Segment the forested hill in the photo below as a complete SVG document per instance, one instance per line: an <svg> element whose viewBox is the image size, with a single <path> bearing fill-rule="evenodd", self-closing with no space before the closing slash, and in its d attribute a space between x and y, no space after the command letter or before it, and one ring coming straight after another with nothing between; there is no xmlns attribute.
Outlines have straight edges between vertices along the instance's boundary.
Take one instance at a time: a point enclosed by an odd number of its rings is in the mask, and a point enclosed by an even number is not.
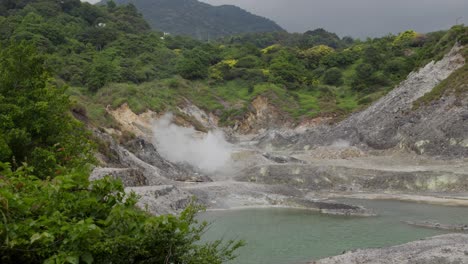
<svg viewBox="0 0 468 264"><path fill-rule="evenodd" d="M182 36L164 36L162 32L152 30L134 5L93 5L75 0L12 0L0 2L0 45L6 47L24 42L34 46L45 59L45 65L58 84L71 86L69 91L78 102L75 109L100 126L112 126L112 120L106 112L107 105L116 108L126 103L137 113L150 109L158 112L177 108L180 103L188 100L204 110L219 116L222 125L229 126L244 118L249 112L251 102L258 96L268 97L275 106L287 115L289 120L300 121L311 118L328 117L340 118L365 107L388 92L411 72L430 61L439 59L452 48L456 41L467 44L468 28L461 25L455 26L449 30L424 34L409 30L399 34L361 41L347 37L341 38L335 34L322 29L311 30L303 34L293 34L282 32L249 33L226 37L216 41L205 42Z"/></svg>
<svg viewBox="0 0 468 264"><path fill-rule="evenodd" d="M250 13L236 6L230 5L214 6L194 0L116 0L116 4L126 4L130 3L134 4L151 26L154 29L166 32L175 35L184 35L193 37L202 40L208 40L240 33L284 31L283 29L274 22L268 19Z"/></svg>

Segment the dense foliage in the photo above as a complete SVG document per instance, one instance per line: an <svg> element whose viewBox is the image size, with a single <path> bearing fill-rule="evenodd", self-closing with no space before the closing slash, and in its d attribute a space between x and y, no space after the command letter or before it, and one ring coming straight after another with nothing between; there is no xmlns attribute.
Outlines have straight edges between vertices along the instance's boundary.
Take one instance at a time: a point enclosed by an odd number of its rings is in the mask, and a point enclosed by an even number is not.
<svg viewBox="0 0 468 264"><path fill-rule="evenodd" d="M22 167L13 172L6 163L0 163L0 262L5 264L60 263L100 263L158 263L219 264L233 258L233 251L242 244L231 241L224 245L219 241L206 244L196 244L207 224L196 225L195 216L198 207L190 207L184 211L180 217L170 215L157 217L151 216L135 207L137 199L134 195L126 195L121 183L108 178L90 183L86 180L87 174L76 172L58 176L51 180L41 180L33 175L29 167Z"/></svg>
<svg viewBox="0 0 468 264"><path fill-rule="evenodd" d="M72 86L71 93L91 120L111 125L112 121L105 117L105 106L117 107L126 101L134 111L140 112L146 109L161 110L172 108L185 99L189 99L206 110L216 113L226 125L231 124L248 111L250 102L255 96L264 95L285 112L298 119L322 116L341 117L372 102L390 90L412 71L433 59L438 59L450 49L457 40L462 41L467 38L467 27L458 25L447 31L422 34L409 30L400 34L365 40L356 40L349 37L341 37L322 29L311 30L303 34L280 32L253 33L228 37L214 42L202 42L186 37L165 35L160 32L152 31L133 5L117 5L110 1L106 5L94 6L74 0L11 0L0 3L0 41L5 44L12 40L28 40L46 55L47 65L58 79ZM173 17L172 13L163 13L157 19L169 19Z"/></svg>
<svg viewBox="0 0 468 264"><path fill-rule="evenodd" d="M118 4L134 4L146 19L153 29L163 31L175 35L180 35L189 36L201 40L213 40L220 37L249 32L263 32L284 31L281 27L271 20L252 14L238 7L230 5L213 6L197 0L114 0ZM111 1L102 0L101 3L106 3Z"/></svg>
<svg viewBox="0 0 468 264"><path fill-rule="evenodd" d="M133 194L126 195L121 182L108 178L92 182L88 182L89 164L92 160L92 147L82 125L73 119L69 112L70 102L63 90L52 85L44 68L44 61L29 44L14 42L2 48L0 55L0 233L0 263L11 264L60 263L149 263L220 264L234 257L233 252L243 243L231 241L224 244L219 241L204 244L199 242L207 223L198 224L194 217L199 207L190 206L178 217L172 215L156 217L136 208L137 197Z"/></svg>
<svg viewBox="0 0 468 264"><path fill-rule="evenodd" d="M93 160L90 153L91 143L86 139L84 128L69 116L70 103L63 89L58 88L50 83L49 77L44 68L43 61L40 56L36 55L33 48L22 43L10 45L0 50L0 161L10 162L14 168L21 166L24 161L34 168L35 175L43 179L64 172L66 168L81 166Z"/></svg>

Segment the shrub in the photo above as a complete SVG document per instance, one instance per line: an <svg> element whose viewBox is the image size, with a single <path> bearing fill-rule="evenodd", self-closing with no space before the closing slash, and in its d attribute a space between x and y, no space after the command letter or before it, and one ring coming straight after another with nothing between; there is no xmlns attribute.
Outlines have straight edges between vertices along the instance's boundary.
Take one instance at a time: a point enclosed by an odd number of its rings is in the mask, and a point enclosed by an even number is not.
<svg viewBox="0 0 468 264"><path fill-rule="evenodd" d="M339 86L343 84L343 81L342 74L341 70L335 67L336 68L331 68L326 71L324 75L323 80L325 84Z"/></svg>
<svg viewBox="0 0 468 264"><path fill-rule="evenodd" d="M134 194L127 195L121 182L108 178L88 183L86 173L75 173L57 176L54 180L43 181L34 176L30 167L22 167L13 172L7 163L0 163L0 262L6 264L21 263L25 264L46 263L166 263L219 264L234 258L233 252L244 243L229 241L224 244L220 241L209 243L197 243L207 227L207 223L198 223L195 216L200 208L196 206L190 206L178 217L170 215L160 216L153 216L135 207L138 197Z"/></svg>
<svg viewBox="0 0 468 264"><path fill-rule="evenodd" d="M69 113L71 105L68 97L64 94L64 90L51 85L48 75L44 68L44 61L42 57L37 55L33 47L24 43L14 43L0 51L0 137L2 158L0 162L10 162L16 167L25 161L35 169L36 176L43 178L52 177L57 173L67 168L84 164L93 160L90 150L92 145L87 138L83 126L73 119Z"/></svg>

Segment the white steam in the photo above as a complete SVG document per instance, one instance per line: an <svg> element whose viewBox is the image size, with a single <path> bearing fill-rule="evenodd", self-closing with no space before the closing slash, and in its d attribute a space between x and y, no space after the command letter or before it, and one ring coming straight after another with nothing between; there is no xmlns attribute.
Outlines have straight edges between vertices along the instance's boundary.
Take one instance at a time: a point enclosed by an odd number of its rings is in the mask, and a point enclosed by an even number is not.
<svg viewBox="0 0 468 264"><path fill-rule="evenodd" d="M231 156L231 145L226 141L222 132L218 131L210 132L206 134L197 133L193 128L180 127L172 123L173 115L169 113L165 115L154 123L153 129L155 144L158 148L158 150L163 157L172 162L179 163L187 163L197 168L206 173L212 173L224 171L230 160Z"/></svg>

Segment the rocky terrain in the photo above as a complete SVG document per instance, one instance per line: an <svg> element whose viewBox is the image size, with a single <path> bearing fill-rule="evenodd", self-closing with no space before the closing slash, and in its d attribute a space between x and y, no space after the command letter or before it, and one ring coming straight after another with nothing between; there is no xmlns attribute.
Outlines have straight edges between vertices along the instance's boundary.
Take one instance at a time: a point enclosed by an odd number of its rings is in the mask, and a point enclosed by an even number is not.
<svg viewBox="0 0 468 264"><path fill-rule="evenodd" d="M125 104L116 110L107 110L120 124L120 129L94 129L95 133L107 150L99 156L102 166L95 169L91 178L96 179L107 175L122 179L129 192L135 192L141 196L139 205L154 214L178 213L194 198L209 209L223 209L274 206L307 208L327 214L373 216L373 212L358 206L334 202L333 198L391 199L447 205L468 206L468 94L458 97L448 94L429 105L413 110L413 103L466 63L460 52L462 47L457 45L440 61L430 63L417 72L411 73L406 81L365 110L354 114L347 119L332 126L321 121L304 123L295 128L261 96L254 101L251 112L242 123L223 130L230 143L230 157L225 170L208 173L192 164L170 161L158 152L158 143L154 139L154 121L162 115L148 111L137 116ZM362 250L323 260L315 263L463 263L468 261L467 235L448 235L386 249ZM205 131L218 129L218 120L215 115L206 112L187 101L177 110L204 127ZM191 126L187 119L174 118L173 122L182 127ZM129 133L135 136L123 143L115 139ZM191 137L202 138L206 135L197 131Z"/></svg>
<svg viewBox="0 0 468 264"><path fill-rule="evenodd" d="M462 264L468 262L468 235L464 234L450 234L448 235L443 235L392 247L376 249L365 249L347 252L341 255L311 262L310 264L340 264L344 263L351 264L397 264Z"/></svg>
<svg viewBox="0 0 468 264"><path fill-rule="evenodd" d="M101 177L108 174L122 179L129 189L151 197L145 200L157 203L164 196L176 192L176 202L171 198L158 206L150 205L154 213L178 211L193 194L209 208L227 208L243 206L304 206L317 209L313 203L339 197L354 197L372 199L394 199L456 205L468 205L468 200L463 193L468 187L468 148L465 143L468 138L468 122L462 120L468 115L468 97L454 105L452 96L448 95L428 106L412 111L413 102L428 92L453 72L464 65L464 58L460 53L461 47L457 45L442 60L430 63L419 71L413 73L398 87L368 108L335 125L326 125L321 122L304 124L294 129L281 113L270 105L267 99L260 97L252 103L253 110L242 123L224 130L232 143L231 156L227 170L210 175L201 171L194 166L169 161L161 156L153 139L153 122L162 115L149 111L137 116L125 104L116 110L107 110L120 124L120 130L110 129L96 130L95 134L106 144L108 153L102 156L103 168L97 168L91 178ZM218 120L215 115L204 111L187 101L178 110L208 130L218 129ZM130 133L137 137L121 144L110 135L120 135ZM172 121L179 126L191 126L185 119L176 118Z"/></svg>
<svg viewBox="0 0 468 264"><path fill-rule="evenodd" d="M432 229L436 229L449 231L460 232L468 232L468 225L464 224L442 224L437 222L425 221L404 221L404 224L405 223L412 226L428 228Z"/></svg>
<svg viewBox="0 0 468 264"><path fill-rule="evenodd" d="M395 148L411 150L419 154L425 154L431 156L456 157L468 157L467 137L468 125L468 96L462 96L461 99L449 94L428 106L413 110L413 103L425 94L429 92L452 73L463 66L466 60L460 53L462 46L455 46L442 60L430 63L418 71L410 74L407 79L385 96L365 110L354 114L345 120L333 126L324 125L308 128L306 132L302 134L278 131L259 137L261 146L273 148L279 148L284 147L284 141L292 143L295 149L300 150L320 146L329 146L343 140L352 146L357 146L362 149L382 150Z"/></svg>

